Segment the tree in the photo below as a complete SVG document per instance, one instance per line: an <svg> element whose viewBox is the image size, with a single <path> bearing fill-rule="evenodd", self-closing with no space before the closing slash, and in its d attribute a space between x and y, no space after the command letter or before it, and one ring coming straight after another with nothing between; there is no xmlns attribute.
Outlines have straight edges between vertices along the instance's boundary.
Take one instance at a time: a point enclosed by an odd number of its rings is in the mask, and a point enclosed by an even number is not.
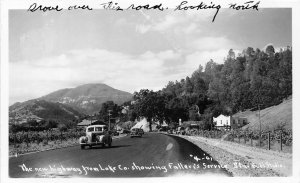
<svg viewBox="0 0 300 183"><path fill-rule="evenodd" d="M111 115L110 118L116 118L118 117L120 112L121 112L121 107L116 104L112 101L108 101L104 103L103 103L101 107L101 110L99 112L100 119L104 121L108 122L109 118L109 114Z"/></svg>
<svg viewBox="0 0 300 183"><path fill-rule="evenodd" d="M58 128L60 132L63 132L68 130L67 126L64 124L58 124Z"/></svg>
<svg viewBox="0 0 300 183"><path fill-rule="evenodd" d="M166 105L167 111L167 115L168 117L171 122L176 122L176 124L179 120L180 118L183 122L184 121L188 120L188 115L189 115L188 111L189 107L187 101L185 100L181 97L177 97L168 101Z"/></svg>
<svg viewBox="0 0 300 183"><path fill-rule="evenodd" d="M186 77L184 88L186 93L189 94L193 92L193 88L194 88L193 84L190 78L188 77Z"/></svg>
<svg viewBox="0 0 300 183"><path fill-rule="evenodd" d="M196 105L192 105L194 106L190 107L189 112L189 120L194 121L199 121L200 119L199 107Z"/></svg>
<svg viewBox="0 0 300 183"><path fill-rule="evenodd" d="M149 130L152 131L152 121L155 120L159 120L161 123L165 116L166 112L165 111L165 102L164 98L161 94L161 92L155 92L151 90L151 91L147 89L141 89L140 92L135 92L133 97L135 101L134 109L138 117L145 117L149 123Z"/></svg>
<svg viewBox="0 0 300 183"><path fill-rule="evenodd" d="M281 96L285 98L292 94L292 51L289 49L288 49L282 53L282 57L279 63L279 70L280 76L279 87Z"/></svg>
<svg viewBox="0 0 300 183"><path fill-rule="evenodd" d="M272 45L268 45L266 48L266 52L268 56L274 56L275 50L273 46Z"/></svg>
<svg viewBox="0 0 300 183"><path fill-rule="evenodd" d="M232 50L234 49L230 49L228 53L227 59L230 59L234 60L235 58L235 52Z"/></svg>

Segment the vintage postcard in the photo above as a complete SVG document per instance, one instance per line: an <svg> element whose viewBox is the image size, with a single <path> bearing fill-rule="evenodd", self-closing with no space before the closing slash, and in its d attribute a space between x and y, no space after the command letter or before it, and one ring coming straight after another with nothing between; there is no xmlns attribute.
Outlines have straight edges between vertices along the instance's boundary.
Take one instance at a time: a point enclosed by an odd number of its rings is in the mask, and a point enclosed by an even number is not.
<svg viewBox="0 0 300 183"><path fill-rule="evenodd" d="M90 0L82 1L1 1L1 182L71 181L120 181L197 182L208 181L217 182L264 181L299 182L299 144L297 138L297 103L297 63L299 44L299 1L205 1L171 1L102 1Z"/></svg>

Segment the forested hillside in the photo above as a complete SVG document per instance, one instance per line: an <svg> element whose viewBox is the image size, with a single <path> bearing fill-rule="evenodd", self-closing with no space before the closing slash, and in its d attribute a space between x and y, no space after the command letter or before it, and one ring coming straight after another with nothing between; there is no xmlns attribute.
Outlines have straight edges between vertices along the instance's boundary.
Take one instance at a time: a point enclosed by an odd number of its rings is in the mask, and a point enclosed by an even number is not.
<svg viewBox="0 0 300 183"><path fill-rule="evenodd" d="M270 106L277 105L292 94L292 49L288 47L276 52L273 46L269 45L263 51L249 47L237 55L233 50L229 50L228 54L223 64L218 64L211 59L204 67L200 65L198 69L192 73L192 75L178 81L171 81L161 90L156 92L144 89L134 93L135 106L131 106L132 115L147 117L150 120L155 120L173 122L191 120L201 120L205 122L205 128L209 128L212 117L221 114L231 115L239 111L243 111L247 109L252 110L263 109Z"/></svg>
<svg viewBox="0 0 300 183"><path fill-rule="evenodd" d="M270 45L263 51L249 47L237 56L231 48L224 63L225 64L218 64L211 60L206 64L205 69L201 66L193 73L191 77L187 77L180 81L170 82L162 91L172 100L166 105L170 108L190 108L196 104L199 108L201 114L211 111L214 116L223 113L232 114L238 111L242 111L246 109L253 109L258 107L258 104L262 108L278 104L285 98L292 94L292 51L289 47L276 53L274 47Z"/></svg>
<svg viewBox="0 0 300 183"><path fill-rule="evenodd" d="M208 61L205 67L201 66L189 76L179 81L170 81L165 87L160 90L155 92L148 89L142 89L134 93L133 102L126 102L120 107L116 106L113 102L106 105L102 105L99 115L101 119L107 118L108 110L112 111L112 117L118 118L122 121L133 120L140 117L145 117L149 122L153 121L168 122L166 123L177 125L179 121L202 121L203 128L208 129L212 127L211 123L212 117L216 117L220 114L230 115L247 110L253 111L280 104L285 99L292 95L292 49L288 47L276 52L273 46L269 45L263 51L249 47L238 54L234 53L232 49L229 51L223 64L218 64L212 60Z"/></svg>

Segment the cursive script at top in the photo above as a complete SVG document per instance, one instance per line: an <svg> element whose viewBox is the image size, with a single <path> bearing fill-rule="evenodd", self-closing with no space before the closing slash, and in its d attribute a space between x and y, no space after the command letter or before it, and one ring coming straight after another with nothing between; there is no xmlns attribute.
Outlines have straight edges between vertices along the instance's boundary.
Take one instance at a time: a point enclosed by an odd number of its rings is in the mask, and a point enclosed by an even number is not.
<svg viewBox="0 0 300 183"><path fill-rule="evenodd" d="M188 3L188 1L183 1L179 4L181 5L176 6L175 10L173 11L182 10L191 10L195 9L193 10L212 9L216 9L216 12L213 18L212 22L214 22L215 19L218 13L221 8L221 5L217 5L211 2L211 3L212 4L208 5L203 2L199 3L201 4L193 5L187 5Z"/></svg>

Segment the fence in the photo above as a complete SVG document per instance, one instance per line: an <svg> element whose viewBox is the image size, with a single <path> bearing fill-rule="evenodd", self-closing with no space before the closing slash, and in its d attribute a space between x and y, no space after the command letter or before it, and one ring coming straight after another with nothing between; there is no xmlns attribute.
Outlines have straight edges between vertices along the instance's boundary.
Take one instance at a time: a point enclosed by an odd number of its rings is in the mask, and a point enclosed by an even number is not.
<svg viewBox="0 0 300 183"><path fill-rule="evenodd" d="M189 131L186 133L187 135L200 136L208 138L215 138L238 143L262 148L270 150L277 150L287 152L292 152L292 130L288 130L280 129L281 130L267 131L263 131L261 135L261 143L260 140L259 141L260 133L257 131L242 130L228 131L221 131L217 130L207 131L206 130L202 131L192 130L194 131Z"/></svg>

